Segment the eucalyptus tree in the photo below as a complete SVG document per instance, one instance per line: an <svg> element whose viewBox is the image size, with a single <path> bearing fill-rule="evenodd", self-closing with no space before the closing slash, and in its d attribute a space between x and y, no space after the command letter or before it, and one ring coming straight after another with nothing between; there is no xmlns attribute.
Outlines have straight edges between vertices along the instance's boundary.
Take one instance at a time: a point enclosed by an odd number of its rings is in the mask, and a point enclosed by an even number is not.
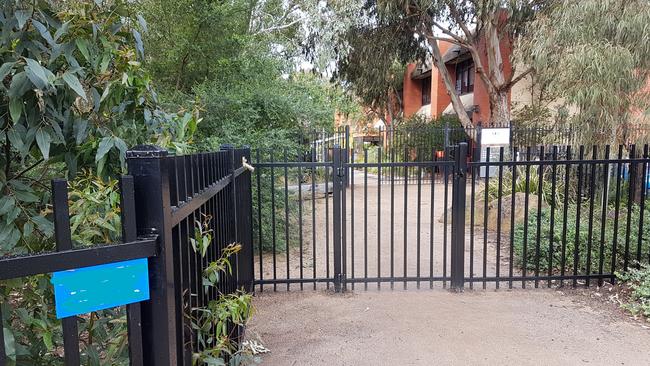
<svg viewBox="0 0 650 366"><path fill-rule="evenodd" d="M530 23L546 5L546 1L538 0L367 0L361 22L351 29L348 34L352 47L341 63L343 78L349 78L350 82L366 85L375 85L382 82L389 84L385 77L391 77L387 65L394 60L405 61L425 61L423 55L430 55L441 76L453 106L463 126L469 127L471 123L460 98L455 92L455 88L444 62L439 42L448 42L467 49L473 60L478 77L486 87L490 103L490 124L505 124L510 122L509 93L513 86L534 70L529 67L518 71L519 62L511 58L512 72L505 72L504 60L514 54L506 51L515 48L526 32ZM369 72L361 73L355 71L365 66ZM483 46L487 57L483 57ZM347 65L358 65L351 69Z"/></svg>
<svg viewBox="0 0 650 366"><path fill-rule="evenodd" d="M587 133L584 140L604 143L629 143L634 122L649 121L648 110L650 103L650 19L650 3L646 0L558 0L532 24L530 37L522 44L520 51L527 63L535 67L537 77L548 86L554 98L560 98L575 111L570 121ZM619 131L623 134L610 133L594 135L598 131Z"/></svg>

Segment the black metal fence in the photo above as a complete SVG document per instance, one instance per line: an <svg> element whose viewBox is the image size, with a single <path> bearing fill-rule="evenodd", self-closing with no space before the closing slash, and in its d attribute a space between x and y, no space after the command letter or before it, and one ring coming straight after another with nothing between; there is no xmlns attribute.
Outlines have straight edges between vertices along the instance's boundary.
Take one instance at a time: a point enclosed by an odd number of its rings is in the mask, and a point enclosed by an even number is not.
<svg viewBox="0 0 650 366"><path fill-rule="evenodd" d="M270 152L258 159L254 190L259 194L254 204L259 219L254 223L256 256L255 283L260 292L272 285L273 290L323 283L336 289L371 284L415 283L463 288L466 281L472 289L476 283L493 287L521 285L545 286L589 284L615 280L615 273L650 260L650 230L647 200L649 156L647 147L619 146L614 152L608 147L577 147L497 148L496 154L488 150L485 161L470 161L468 145L462 143L447 150L442 158L419 161L404 159L346 161L347 152L340 148L331 149L331 160L316 163L297 161L290 154L276 160ZM274 212L272 223L261 219ZM439 178L425 181L433 171ZM268 199L261 199L266 191Z"/></svg>
<svg viewBox="0 0 650 366"><path fill-rule="evenodd" d="M252 219L251 174L243 164L250 156L250 150L225 148L218 152L180 156L168 156L166 151L152 146L139 146L127 153L129 176L121 177L122 243L104 245L88 248L74 248L71 237L66 180L53 181L53 200L57 251L17 257L0 258L0 280L23 277L139 258L149 258L150 300L127 305L128 334L130 365L192 365L192 354L212 345L198 340L198 331L191 322L198 318L199 309L223 294L230 294L242 289L248 292L252 287L252 242L251 231ZM216 288L204 286L203 278L205 269L221 256L226 247L233 243L241 243L242 250L231 259L232 274L222 275ZM62 320L64 340L64 365L80 365L80 338L77 326L79 317L73 316ZM210 232L210 244L203 252L192 247L191 241L196 235L195 229L201 225ZM228 331L231 339L238 342L242 330L231 324ZM4 342L0 342L0 364L6 364ZM0 340L4 336L0 326ZM208 333L217 331L212 327Z"/></svg>

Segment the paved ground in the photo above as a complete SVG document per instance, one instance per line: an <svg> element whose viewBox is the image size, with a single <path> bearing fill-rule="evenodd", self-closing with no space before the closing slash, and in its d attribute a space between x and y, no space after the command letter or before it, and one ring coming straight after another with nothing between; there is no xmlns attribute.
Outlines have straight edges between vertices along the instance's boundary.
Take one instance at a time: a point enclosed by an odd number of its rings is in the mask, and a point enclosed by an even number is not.
<svg viewBox="0 0 650 366"><path fill-rule="evenodd" d="M263 365L511 365L650 365L650 331L640 323L629 320L611 307L587 301L580 295L566 295L555 290L469 291L458 295L442 290L373 290L337 295L321 291L266 293L255 296L256 313L247 331L250 337L258 336L271 352L263 357Z"/></svg>

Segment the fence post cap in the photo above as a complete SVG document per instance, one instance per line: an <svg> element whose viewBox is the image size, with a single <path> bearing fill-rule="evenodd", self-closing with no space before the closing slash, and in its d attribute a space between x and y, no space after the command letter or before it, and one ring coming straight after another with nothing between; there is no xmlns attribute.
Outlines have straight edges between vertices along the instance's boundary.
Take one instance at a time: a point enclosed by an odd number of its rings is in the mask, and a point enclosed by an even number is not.
<svg viewBox="0 0 650 366"><path fill-rule="evenodd" d="M155 158L164 157L168 155L168 151L161 147L154 145L136 145L131 149L126 152L126 158Z"/></svg>

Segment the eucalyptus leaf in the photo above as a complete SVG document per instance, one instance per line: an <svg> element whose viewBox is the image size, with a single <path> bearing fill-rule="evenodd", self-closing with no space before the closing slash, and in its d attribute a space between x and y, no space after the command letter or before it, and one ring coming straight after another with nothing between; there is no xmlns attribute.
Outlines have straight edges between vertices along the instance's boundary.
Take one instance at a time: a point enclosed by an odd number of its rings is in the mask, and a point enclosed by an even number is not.
<svg viewBox="0 0 650 366"><path fill-rule="evenodd" d="M35 136L37 144L40 150L42 155L45 160L49 159L50 148L50 144L52 140L51 135L43 129L38 129Z"/></svg>
<svg viewBox="0 0 650 366"><path fill-rule="evenodd" d="M95 158L95 161L98 162L104 158L104 157L110 150L114 145L114 139L111 137L104 137L100 142Z"/></svg>
<svg viewBox="0 0 650 366"><path fill-rule="evenodd" d="M23 102L21 98L11 98L9 103L9 107L11 118L12 119L14 123L18 123L22 113L23 106Z"/></svg>
<svg viewBox="0 0 650 366"><path fill-rule="evenodd" d="M27 66L25 69L25 72L30 81L39 89L45 89L48 87L49 83L46 73L43 67L39 62L30 58L26 58Z"/></svg>
<svg viewBox="0 0 650 366"><path fill-rule="evenodd" d="M83 87L78 79L75 75L68 72L67 71L64 75L63 73L63 79L69 87L75 91L75 93L87 101L86 93L85 92L83 88Z"/></svg>

